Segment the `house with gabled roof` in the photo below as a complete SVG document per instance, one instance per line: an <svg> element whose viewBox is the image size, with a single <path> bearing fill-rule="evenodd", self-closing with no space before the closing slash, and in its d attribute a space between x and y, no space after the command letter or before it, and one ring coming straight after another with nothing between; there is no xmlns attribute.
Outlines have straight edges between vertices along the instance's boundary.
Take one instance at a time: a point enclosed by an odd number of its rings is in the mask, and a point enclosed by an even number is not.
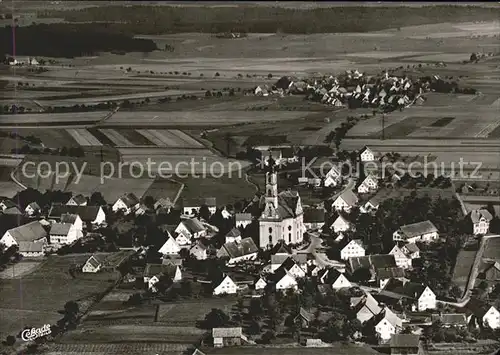
<svg viewBox="0 0 500 355"><path fill-rule="evenodd" d="M351 298L351 306L356 314L356 318L363 324L364 324L372 319L376 316L382 311L382 307L380 306L378 302L369 292L365 292L363 296L359 297L355 297Z"/></svg>
<svg viewBox="0 0 500 355"><path fill-rule="evenodd" d="M372 199L368 201L363 205L360 208L360 212L363 213L373 213L377 211L380 205L380 203L377 198L372 198Z"/></svg>
<svg viewBox="0 0 500 355"><path fill-rule="evenodd" d="M314 319L314 314L313 314L302 307L300 307L298 314L295 316L294 321L296 324L300 324L301 328L309 328L309 327Z"/></svg>
<svg viewBox="0 0 500 355"><path fill-rule="evenodd" d="M351 288L352 285L345 275L337 270L333 268L329 268L327 269L323 269L319 271L317 275L317 279L323 284L327 284L332 286L332 289L336 290L344 288Z"/></svg>
<svg viewBox="0 0 500 355"><path fill-rule="evenodd" d="M349 271L352 273L359 269L367 269L371 271L373 280L379 270L384 269L396 267L395 259L393 255L385 254L373 254L371 255L362 256L356 257L349 257L348 262Z"/></svg>
<svg viewBox="0 0 500 355"><path fill-rule="evenodd" d="M268 283L271 283L277 291L285 291L289 289L297 290L298 286L297 282L294 276L289 273L285 268L280 268L276 270L273 274L269 275L268 279Z"/></svg>
<svg viewBox="0 0 500 355"><path fill-rule="evenodd" d="M83 222L89 224L96 225L100 225L106 222L106 215L102 207L98 206L69 206L65 205L53 204L49 212L48 219L55 221L60 221L63 215L68 214L74 215L78 215Z"/></svg>
<svg viewBox="0 0 500 355"><path fill-rule="evenodd" d="M162 246L158 251L158 252L164 256L173 255L178 255L182 248L172 236L169 236L168 238Z"/></svg>
<svg viewBox="0 0 500 355"><path fill-rule="evenodd" d="M7 208L0 212L1 213L5 215L18 216L22 216L23 214L17 206L13 206L15 207L11 207Z"/></svg>
<svg viewBox="0 0 500 355"><path fill-rule="evenodd" d="M289 246L282 240L281 240L273 246L270 250L270 254L273 255L288 255L292 254L292 250L290 246Z"/></svg>
<svg viewBox="0 0 500 355"><path fill-rule="evenodd" d="M283 264L287 259L291 258L301 269L306 270L308 261L308 255L304 253L295 254L291 254L279 253L277 254L271 255L270 271L273 272L283 265Z"/></svg>
<svg viewBox="0 0 500 355"><path fill-rule="evenodd" d="M175 233L184 235L187 239L198 239L204 237L207 233L207 229L199 219L195 218L185 219L181 221L175 230Z"/></svg>
<svg viewBox="0 0 500 355"><path fill-rule="evenodd" d="M3 212L8 209L13 208L18 206L12 201L8 199L4 199L0 201L0 212Z"/></svg>
<svg viewBox="0 0 500 355"><path fill-rule="evenodd" d="M340 254L341 260L347 260L350 258L357 257L361 257L365 256L366 251L362 240L360 239L353 239L346 245L341 249Z"/></svg>
<svg viewBox="0 0 500 355"><path fill-rule="evenodd" d="M483 280L489 282L500 282L500 262L492 259L483 259L479 266L477 280Z"/></svg>
<svg viewBox="0 0 500 355"><path fill-rule="evenodd" d="M71 206L86 206L87 204L87 198L81 194L77 194L79 195L72 196L67 202L66 205Z"/></svg>
<svg viewBox="0 0 500 355"><path fill-rule="evenodd" d="M364 146L359 152L359 154L361 162L371 162L376 160L375 156L375 152L373 150L366 146Z"/></svg>
<svg viewBox="0 0 500 355"><path fill-rule="evenodd" d="M330 228L336 233L345 232L351 230L353 227L351 223L341 215L339 215L335 221L332 224Z"/></svg>
<svg viewBox="0 0 500 355"><path fill-rule="evenodd" d="M189 252L191 256L198 260L206 260L208 257L208 247L199 241L190 248Z"/></svg>
<svg viewBox="0 0 500 355"><path fill-rule="evenodd" d="M394 293L399 294L406 298L415 301L411 309L417 310L420 312L430 309L436 309L437 305L435 293L427 286L419 283L411 282L403 282L395 279L391 279L384 288L384 290Z"/></svg>
<svg viewBox="0 0 500 355"><path fill-rule="evenodd" d="M93 255L89 257L85 263L82 268L82 272L87 273L95 273L99 271L103 268L104 264L104 260L101 256L95 255Z"/></svg>
<svg viewBox="0 0 500 355"><path fill-rule="evenodd" d="M27 258L30 257L40 257L44 255L44 243L31 242L27 241L20 241L18 244L18 251L22 256Z"/></svg>
<svg viewBox="0 0 500 355"><path fill-rule="evenodd" d="M183 214L192 217L197 216L202 206L207 206L209 211L212 216L216 212L217 208L216 197L207 197L205 198L200 198L182 199L182 206Z"/></svg>
<svg viewBox="0 0 500 355"><path fill-rule="evenodd" d="M134 194L132 193L128 193L117 199L117 201L113 204L112 208L113 212L123 211L124 214L127 215L130 213L135 211L140 205L140 201L138 197Z"/></svg>
<svg viewBox="0 0 500 355"><path fill-rule="evenodd" d="M26 215L31 216L29 217L37 215L41 212L41 209L37 202L32 202L26 206L25 211Z"/></svg>
<svg viewBox="0 0 500 355"><path fill-rule="evenodd" d="M306 270L305 270L295 261L293 257L288 257L281 265L277 270L282 269L286 270L286 271L296 279L302 278L306 276Z"/></svg>
<svg viewBox="0 0 500 355"><path fill-rule="evenodd" d="M390 353L392 355L418 355L423 354L422 346L420 340L420 335L414 334L393 334L390 339L389 343Z"/></svg>
<svg viewBox="0 0 500 355"><path fill-rule="evenodd" d="M147 263L143 273L143 279L144 283L148 285L148 289L155 291L155 284L159 282L162 277L167 277L173 281L171 282L178 282L182 280L182 273L180 267L177 265L173 265L157 264Z"/></svg>
<svg viewBox="0 0 500 355"><path fill-rule="evenodd" d="M333 165L330 169L325 176L323 184L326 187L336 187L342 180L342 174L341 170L339 166Z"/></svg>
<svg viewBox="0 0 500 355"><path fill-rule="evenodd" d="M489 231L489 227L491 220L492 222L493 217L489 211L485 209L481 209L477 210L470 211L469 217L472 223L474 235L486 235Z"/></svg>
<svg viewBox="0 0 500 355"><path fill-rule="evenodd" d="M439 313L433 314L431 316L431 320L434 324L434 322L439 321L443 327L447 328L454 327L465 328L468 324L466 313Z"/></svg>
<svg viewBox="0 0 500 355"><path fill-rule="evenodd" d="M372 191L374 191L378 189L378 179L370 173L362 182L357 188L357 192L363 194L368 193Z"/></svg>
<svg viewBox="0 0 500 355"><path fill-rule="evenodd" d="M402 241L408 243L414 243L418 241L425 242L429 242L437 240L439 238L439 234L437 229L431 221L428 220L420 222L401 226L398 230L393 233L393 241Z"/></svg>
<svg viewBox="0 0 500 355"><path fill-rule="evenodd" d="M248 342L247 336L243 335L243 331L241 327L227 327L223 328L213 328L212 331L213 345L217 348L235 346L240 346Z"/></svg>
<svg viewBox="0 0 500 355"><path fill-rule="evenodd" d="M212 280L213 290L213 295L232 294L236 294L238 290L238 287L231 277L225 274L221 274L214 280Z"/></svg>
<svg viewBox="0 0 500 355"><path fill-rule="evenodd" d="M235 224L236 228L244 228L248 225L252 223L252 214L250 213L236 213L235 216Z"/></svg>
<svg viewBox="0 0 500 355"><path fill-rule="evenodd" d="M414 243L410 243L406 244L401 248L404 253L411 259L416 259L420 258L420 250L416 244Z"/></svg>
<svg viewBox="0 0 500 355"><path fill-rule="evenodd" d="M398 267L390 267L388 268L382 268L377 270L376 274L376 278L377 284L380 289L384 289L387 284L390 280L395 279L404 282L410 281L406 278L405 269Z"/></svg>
<svg viewBox="0 0 500 355"><path fill-rule="evenodd" d="M483 301L476 298L471 298L465 307L467 316L468 324L478 327L488 326L492 329L496 329L500 328L500 312L493 306Z"/></svg>
<svg viewBox="0 0 500 355"><path fill-rule="evenodd" d="M227 242L221 247L217 253L217 258L228 258L227 265L233 265L246 260L254 260L257 256L258 248L251 237L246 237L248 238L241 239L231 242Z"/></svg>
<svg viewBox="0 0 500 355"><path fill-rule="evenodd" d="M169 213L174 207L174 205L172 201L167 197L168 198L161 198L156 201L154 205L154 209L157 210L162 209L165 213Z"/></svg>
<svg viewBox="0 0 500 355"><path fill-rule="evenodd" d="M394 255L397 267L399 267L405 269L410 268L412 265L412 260L396 243L389 253L390 255Z"/></svg>
<svg viewBox="0 0 500 355"><path fill-rule="evenodd" d="M353 191L349 190L346 190L340 195L336 198L332 204L332 208L338 211L343 210L347 212L349 212L352 208L356 206L359 200L357 196L355 195Z"/></svg>
<svg viewBox="0 0 500 355"><path fill-rule="evenodd" d="M7 249L13 245L19 245L20 242L35 242L44 244L47 243L47 238L48 234L42 224L38 221L34 221L8 230L4 234L0 240L0 243L4 245Z"/></svg>
<svg viewBox="0 0 500 355"><path fill-rule="evenodd" d="M238 228L234 227L225 235L225 243L229 243L240 242L242 238L241 233L241 232Z"/></svg>
<svg viewBox="0 0 500 355"><path fill-rule="evenodd" d="M304 215L303 220L305 229L308 230L317 230L323 228L325 221L325 210L322 208L307 208L305 209L304 210Z"/></svg>
<svg viewBox="0 0 500 355"><path fill-rule="evenodd" d="M380 313L374 317L373 322L375 325L375 331L378 335L382 341L386 341L390 340L393 335L399 333L403 328L403 320L388 308L384 307Z"/></svg>
<svg viewBox="0 0 500 355"><path fill-rule="evenodd" d="M58 222L52 224L49 233L51 243L64 244L68 245L83 237L82 231L77 229L75 225L71 223L56 223Z"/></svg>

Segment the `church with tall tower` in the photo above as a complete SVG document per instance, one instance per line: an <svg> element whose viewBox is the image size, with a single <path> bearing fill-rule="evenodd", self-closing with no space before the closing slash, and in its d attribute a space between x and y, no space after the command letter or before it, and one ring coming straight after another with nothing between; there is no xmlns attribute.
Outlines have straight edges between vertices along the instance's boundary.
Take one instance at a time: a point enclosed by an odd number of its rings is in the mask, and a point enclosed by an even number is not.
<svg viewBox="0 0 500 355"><path fill-rule="evenodd" d="M303 222L303 211L300 197L297 191L286 190L278 193L278 176L274 160L270 157L266 172L266 180L265 195L261 197L260 204L263 208L262 213L259 219L259 246L264 249L273 246L282 241L286 244L297 244L303 241L303 237L305 230Z"/></svg>

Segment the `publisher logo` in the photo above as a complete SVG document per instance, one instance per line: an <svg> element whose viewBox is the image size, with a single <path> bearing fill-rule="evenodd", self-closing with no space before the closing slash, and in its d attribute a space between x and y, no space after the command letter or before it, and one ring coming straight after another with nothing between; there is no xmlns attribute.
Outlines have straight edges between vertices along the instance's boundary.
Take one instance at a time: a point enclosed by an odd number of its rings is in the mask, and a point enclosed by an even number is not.
<svg viewBox="0 0 500 355"><path fill-rule="evenodd" d="M21 339L25 341L32 341L38 338L51 334L50 324L45 324L44 326L40 328L36 328L26 329L22 331L21 335Z"/></svg>

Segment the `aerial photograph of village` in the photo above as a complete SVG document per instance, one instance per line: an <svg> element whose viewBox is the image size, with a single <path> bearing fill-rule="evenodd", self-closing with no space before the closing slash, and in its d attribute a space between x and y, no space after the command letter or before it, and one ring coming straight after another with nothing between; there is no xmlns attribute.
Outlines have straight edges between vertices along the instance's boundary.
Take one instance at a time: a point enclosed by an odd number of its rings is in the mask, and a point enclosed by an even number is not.
<svg viewBox="0 0 500 355"><path fill-rule="evenodd" d="M173 1L0 0L0 355L461 355L500 354L500 3L389 2Z"/></svg>

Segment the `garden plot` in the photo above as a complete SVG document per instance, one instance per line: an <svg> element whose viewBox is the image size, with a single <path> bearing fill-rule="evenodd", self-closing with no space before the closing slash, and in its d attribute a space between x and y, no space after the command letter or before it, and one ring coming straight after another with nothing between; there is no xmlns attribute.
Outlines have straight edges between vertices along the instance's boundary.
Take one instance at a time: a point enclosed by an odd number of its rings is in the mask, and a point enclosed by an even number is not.
<svg viewBox="0 0 500 355"><path fill-rule="evenodd" d="M384 135L386 139L399 138L403 138L409 136L417 130L422 127L429 126L434 123L438 119L435 117L408 117L400 122L399 122L386 127L384 131ZM372 133L372 137L378 137L382 135L382 130Z"/></svg>
<svg viewBox="0 0 500 355"><path fill-rule="evenodd" d="M102 143L96 138L88 131L85 129L67 129L66 131L71 135L80 146L102 146Z"/></svg>
<svg viewBox="0 0 500 355"><path fill-rule="evenodd" d="M165 90L167 91L155 92L148 92L142 93L128 94L109 96L102 96L86 98L61 99L57 102L62 102L74 104L96 104L102 102L118 101L129 100L143 100L149 98L170 97L174 96L191 95L197 95L204 94L204 92L200 90Z"/></svg>
<svg viewBox="0 0 500 355"><path fill-rule="evenodd" d="M113 129L100 129L99 131L103 133L105 135L113 142L115 146L119 146L132 147L135 145L129 141L122 135L120 133Z"/></svg>

